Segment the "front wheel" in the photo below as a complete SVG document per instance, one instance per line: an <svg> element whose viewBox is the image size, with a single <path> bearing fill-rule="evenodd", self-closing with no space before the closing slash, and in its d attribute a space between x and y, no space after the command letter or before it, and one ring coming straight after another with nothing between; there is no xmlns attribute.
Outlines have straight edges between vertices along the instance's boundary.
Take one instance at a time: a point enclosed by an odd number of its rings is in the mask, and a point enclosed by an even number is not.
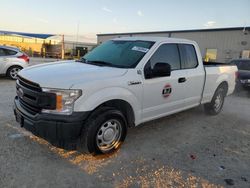
<svg viewBox="0 0 250 188"><path fill-rule="evenodd" d="M225 95L225 91L223 87L219 87L216 91L213 97L211 102L207 104L204 105L205 112L210 115L216 115L220 113L224 104Z"/></svg>
<svg viewBox="0 0 250 188"><path fill-rule="evenodd" d="M125 139L127 130L127 125L126 120L124 116L120 111L113 108L108 107L104 107L95 111L88 119L83 129L80 140L80 150L86 152L86 151L94 155L99 154L103 154L110 153L118 149L121 145Z"/></svg>
<svg viewBox="0 0 250 188"><path fill-rule="evenodd" d="M15 80L17 79L17 76L18 72L23 68L19 66L13 66L9 68L7 72L7 75L10 79Z"/></svg>

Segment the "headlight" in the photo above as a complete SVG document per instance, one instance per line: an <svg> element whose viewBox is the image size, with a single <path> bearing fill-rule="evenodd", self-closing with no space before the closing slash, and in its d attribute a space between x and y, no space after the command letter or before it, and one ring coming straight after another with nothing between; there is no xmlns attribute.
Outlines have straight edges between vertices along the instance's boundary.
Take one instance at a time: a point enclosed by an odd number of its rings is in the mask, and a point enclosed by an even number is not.
<svg viewBox="0 0 250 188"><path fill-rule="evenodd" d="M82 91L80 90L66 90L56 89L42 88L42 91L48 93L52 93L56 94L56 109L54 110L43 109L42 112L44 113L61 114L68 115L72 114L74 106L74 102L82 95Z"/></svg>

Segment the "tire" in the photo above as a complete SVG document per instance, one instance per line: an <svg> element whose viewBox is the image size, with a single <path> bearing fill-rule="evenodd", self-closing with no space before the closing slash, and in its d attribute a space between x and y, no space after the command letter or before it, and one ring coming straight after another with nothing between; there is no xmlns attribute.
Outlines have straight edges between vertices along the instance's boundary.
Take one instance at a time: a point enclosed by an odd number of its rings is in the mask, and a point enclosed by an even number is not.
<svg viewBox="0 0 250 188"><path fill-rule="evenodd" d="M10 79L15 80L17 79L17 76L18 72L23 68L19 66L13 66L8 69L6 74Z"/></svg>
<svg viewBox="0 0 250 188"><path fill-rule="evenodd" d="M225 95L226 91L225 88L222 86L221 86L216 89L218 90L216 90L211 102L204 105L205 112L210 115L216 115L220 113L223 107L224 103L224 101L226 94Z"/></svg>
<svg viewBox="0 0 250 188"><path fill-rule="evenodd" d="M108 107L102 107L94 111L92 115L88 118L83 128L80 138L78 146L78 150L84 153L90 153L93 155L112 153L120 147L125 139L127 131L127 123L125 118L123 114L118 110L114 108Z"/></svg>

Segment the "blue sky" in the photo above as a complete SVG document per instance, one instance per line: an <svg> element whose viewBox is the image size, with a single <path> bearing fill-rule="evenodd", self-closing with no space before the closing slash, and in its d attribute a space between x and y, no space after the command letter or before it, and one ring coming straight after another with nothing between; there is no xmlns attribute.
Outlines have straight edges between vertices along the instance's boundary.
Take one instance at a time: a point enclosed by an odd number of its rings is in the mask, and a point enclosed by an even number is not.
<svg viewBox="0 0 250 188"><path fill-rule="evenodd" d="M79 35L94 37L96 33L107 33L122 32L145 31L174 30L208 28L250 26L250 0L150 0L69 0L11 0L7 1L2 1L0 7L0 13L1 19L0 26L0 30L6 30L43 33L64 34L76 35L77 31L77 26L79 23Z"/></svg>

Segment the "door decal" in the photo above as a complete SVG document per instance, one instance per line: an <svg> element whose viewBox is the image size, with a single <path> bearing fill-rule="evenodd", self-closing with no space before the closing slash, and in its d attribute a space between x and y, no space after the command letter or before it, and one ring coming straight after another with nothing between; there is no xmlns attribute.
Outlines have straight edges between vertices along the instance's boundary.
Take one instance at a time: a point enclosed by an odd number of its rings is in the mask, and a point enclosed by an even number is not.
<svg viewBox="0 0 250 188"><path fill-rule="evenodd" d="M172 91L171 85L170 84L166 84L168 85L165 85L162 91L162 96L165 98L169 97Z"/></svg>

